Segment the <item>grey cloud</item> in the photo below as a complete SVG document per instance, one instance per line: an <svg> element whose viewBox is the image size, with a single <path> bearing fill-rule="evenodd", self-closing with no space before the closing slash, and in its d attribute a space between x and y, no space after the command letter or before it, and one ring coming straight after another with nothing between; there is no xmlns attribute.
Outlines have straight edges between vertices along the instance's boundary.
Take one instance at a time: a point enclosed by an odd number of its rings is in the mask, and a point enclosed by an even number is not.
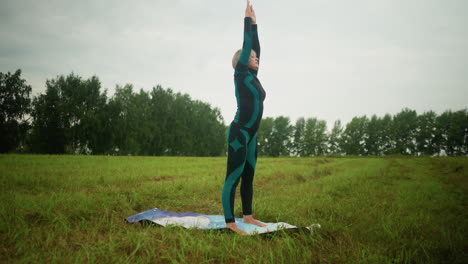
<svg viewBox="0 0 468 264"><path fill-rule="evenodd" d="M262 62L259 76L267 91L265 115L285 115L293 118L315 116L327 120L329 128L338 117L347 122L354 116L366 114L396 113L404 107L412 107L419 111L428 110L442 111L449 107L456 110L467 105L462 100L468 78L466 74L468 51L467 2L460 0L436 1L371 0L351 1L300 0L282 1L254 0L258 18L262 50ZM0 10L0 71L5 72L20 68L37 93L44 89L45 79L73 71L86 78L94 74L100 77L104 87L113 91L115 84L133 83L138 88L148 89L157 84L191 94L194 98L207 101L220 108L227 122L234 116L236 106L233 95L232 70L229 62L233 52L242 45L242 22L244 1L190 0L117 2L113 1L18 1L3 1Z"/></svg>

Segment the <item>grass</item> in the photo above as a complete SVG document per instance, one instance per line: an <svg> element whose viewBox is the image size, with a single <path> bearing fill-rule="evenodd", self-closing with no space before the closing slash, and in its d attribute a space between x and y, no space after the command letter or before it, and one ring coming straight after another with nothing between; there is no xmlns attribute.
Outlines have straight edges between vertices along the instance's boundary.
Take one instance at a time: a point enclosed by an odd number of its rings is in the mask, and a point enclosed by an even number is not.
<svg viewBox="0 0 468 264"><path fill-rule="evenodd" d="M0 155L0 237L2 244L0 251L0 262L5 263L293 263L468 263L467 225L468 159L463 157L431 158L398 157L308 158L259 158L254 184L254 215L262 221L271 222L281 221L300 226L320 223L322 228L314 234L280 234L267 238L256 236L243 237L227 232L148 226L127 224L123 219L136 213L156 207L175 212L193 212L205 214L223 214L220 199L226 168L226 158L165 157L56 156L39 155ZM236 197L236 216L241 217L240 193Z"/></svg>

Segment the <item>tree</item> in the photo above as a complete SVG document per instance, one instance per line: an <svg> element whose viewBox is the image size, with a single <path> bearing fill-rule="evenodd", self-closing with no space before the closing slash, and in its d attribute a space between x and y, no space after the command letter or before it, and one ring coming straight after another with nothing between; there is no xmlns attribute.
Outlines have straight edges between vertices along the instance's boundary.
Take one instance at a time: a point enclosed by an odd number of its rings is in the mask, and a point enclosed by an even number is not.
<svg viewBox="0 0 468 264"><path fill-rule="evenodd" d="M340 147L342 139L343 128L342 128L340 119L334 122L334 126L328 138L329 148L329 153L332 154L341 154L342 151Z"/></svg>
<svg viewBox="0 0 468 264"><path fill-rule="evenodd" d="M116 154L130 155L162 155L185 156L216 156L221 155L225 147L225 135L226 128L219 109L210 107L212 105L196 100L192 100L188 94L175 93L170 89L165 90L160 86L153 87L152 91L148 93L142 90L138 94L134 94L132 85L127 85L123 87L117 87L116 92L109 102L114 126L114 149Z"/></svg>
<svg viewBox="0 0 468 264"><path fill-rule="evenodd" d="M65 153L66 143L66 133L65 116L58 88L56 86L50 85L47 81L46 86L47 86L46 93L34 98L32 115L33 119L31 141L30 140L31 148L32 152L54 154L61 154Z"/></svg>
<svg viewBox="0 0 468 264"><path fill-rule="evenodd" d="M269 151L268 155L273 157L284 156L289 156L291 153L290 149L291 143L290 139L293 129L293 128L290 124L290 119L287 117L280 116L275 118L273 123L273 127L268 141L269 145Z"/></svg>
<svg viewBox="0 0 468 264"><path fill-rule="evenodd" d="M380 132L382 131L380 125L380 119L375 115L373 115L369 121L367 125L366 138L364 148L365 146L365 154L368 155L380 155L379 147L381 143L381 136Z"/></svg>
<svg viewBox="0 0 468 264"><path fill-rule="evenodd" d="M116 154L123 155L137 155L141 147L138 142L138 134L137 130L139 129L139 117L138 107L136 104L135 96L133 92L133 85L127 83L124 87L116 85L116 90L114 95L110 100L109 104L113 110L113 112L118 115L113 117L113 126L112 130L114 135L113 149Z"/></svg>
<svg viewBox="0 0 468 264"><path fill-rule="evenodd" d="M172 109L174 110L169 113L170 120L171 120L169 124L172 126L169 131L171 131L172 139L172 147L169 153L172 155L180 156L187 155L186 153L192 153L194 149L193 144L193 134L189 134L194 131L189 124L193 121L191 116L192 106L191 98L188 94L176 93L174 103Z"/></svg>
<svg viewBox="0 0 468 264"><path fill-rule="evenodd" d="M266 117L268 118L263 118L258 131L257 134L258 150L257 150L259 155L264 156L271 156L272 150L271 151L272 145L271 143L270 145L271 137L273 130L274 122L274 118L270 117Z"/></svg>
<svg viewBox="0 0 468 264"><path fill-rule="evenodd" d="M101 99L98 107L100 110L95 112L86 122L88 125L88 131L90 131L88 138L89 147L92 151L93 154L107 154L113 152L113 143L115 139L114 130L114 121L118 116L118 109L112 107L107 97L107 92L106 89L100 97Z"/></svg>
<svg viewBox="0 0 468 264"><path fill-rule="evenodd" d="M100 94L100 80L95 76L83 81L81 77L72 73L67 76L57 76L57 78L46 81L46 94L38 96L35 102L33 137L36 147L34 147L38 152L53 153L85 153L90 154L96 149L102 149L98 140L103 138L99 134L102 118L101 112L106 104L106 94Z"/></svg>
<svg viewBox="0 0 468 264"><path fill-rule="evenodd" d="M9 72L5 74L0 72L0 149L0 153L3 153L13 151L24 139L29 126L29 122L23 118L31 112L31 103L30 94L32 89L31 86L27 85L25 80L21 78L21 71L19 68L13 75Z"/></svg>
<svg viewBox="0 0 468 264"><path fill-rule="evenodd" d="M224 124L224 120L222 116L219 108L213 108L212 110L210 105L204 103L204 106L207 112L207 114L202 117L207 123L206 132L204 133L205 137L204 136L205 140L203 144L206 149L207 149L206 156L218 156L224 152L226 146L227 148L225 137L222 137L227 128Z"/></svg>
<svg viewBox="0 0 468 264"><path fill-rule="evenodd" d="M317 156L327 154L327 143L326 126L326 122L322 120L318 120L317 118L308 118L305 125L304 140L304 156Z"/></svg>
<svg viewBox="0 0 468 264"><path fill-rule="evenodd" d="M293 128L294 133L292 147L291 153L296 156L300 157L304 156L304 139L305 123L305 119L302 117L297 120L295 125Z"/></svg>
<svg viewBox="0 0 468 264"><path fill-rule="evenodd" d="M451 110L446 111L436 118L436 124L435 122L436 130L435 137L434 139L439 147L439 151L444 149L448 155L462 155L466 154L466 148L467 144L466 140L468 135L467 109L455 112L449 111Z"/></svg>
<svg viewBox="0 0 468 264"><path fill-rule="evenodd" d="M396 144L394 140L394 136L392 131L393 121L392 117L390 114L386 114L383 118L379 120L379 128L380 139L379 152L384 155L393 154L396 147Z"/></svg>
<svg viewBox="0 0 468 264"><path fill-rule="evenodd" d="M365 155L366 153L365 149L366 135L368 120L366 116L360 117L354 117L351 122L347 124L344 133L343 131L343 136L342 149L345 151L346 155Z"/></svg>
<svg viewBox="0 0 468 264"><path fill-rule="evenodd" d="M395 153L400 154L413 154L417 151L416 146L417 122L417 115L416 111L405 108L401 112L394 116L393 121L393 125L392 130L394 138L396 142L396 146Z"/></svg>
<svg viewBox="0 0 468 264"><path fill-rule="evenodd" d="M169 113L171 113L174 100L174 95L172 89L164 89L159 85L158 85L152 89L151 94L151 117L153 121L153 136L152 140L150 144L152 151L152 155L161 155L168 154L171 145L173 141L172 137L172 133L168 131L171 120L169 118Z"/></svg>
<svg viewBox="0 0 468 264"><path fill-rule="evenodd" d="M435 112L429 111L430 112L425 112L421 115L418 116L417 121L417 128L418 132L416 136L416 144L417 150L420 155L431 155L438 152L437 147L436 141L434 140L436 127L436 120L437 116Z"/></svg>
<svg viewBox="0 0 468 264"><path fill-rule="evenodd" d="M457 112L454 121L458 126L459 124L458 130L460 134L460 138L458 140L458 146L457 155L464 155L464 156L468 155L468 109L464 109Z"/></svg>

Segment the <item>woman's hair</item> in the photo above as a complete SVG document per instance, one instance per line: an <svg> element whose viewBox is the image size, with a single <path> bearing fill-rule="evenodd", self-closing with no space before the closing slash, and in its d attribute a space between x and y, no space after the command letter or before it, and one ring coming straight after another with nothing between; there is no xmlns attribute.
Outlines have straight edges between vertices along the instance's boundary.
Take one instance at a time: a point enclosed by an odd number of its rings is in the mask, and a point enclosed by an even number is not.
<svg viewBox="0 0 468 264"><path fill-rule="evenodd" d="M238 49L240 50L236 51L232 59L232 65L234 69L235 69L235 68L237 64L239 59L242 52L242 49Z"/></svg>

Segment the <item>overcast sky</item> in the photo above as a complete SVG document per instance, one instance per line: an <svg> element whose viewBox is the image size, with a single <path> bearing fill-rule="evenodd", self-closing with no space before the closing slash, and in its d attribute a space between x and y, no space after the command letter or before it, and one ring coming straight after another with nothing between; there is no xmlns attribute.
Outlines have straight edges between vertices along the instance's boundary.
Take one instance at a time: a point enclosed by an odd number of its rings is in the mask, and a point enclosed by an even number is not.
<svg viewBox="0 0 468 264"><path fill-rule="evenodd" d="M421 113L432 110L439 114L447 110L457 111L468 107L468 0L297 0L280 1L268 0L253 0L257 18L262 51L259 78L267 94L264 104L264 117L289 116L293 124L300 117L315 117L326 122L330 131L335 120L340 119L344 125L356 116L395 114L407 107ZM45 80L73 72L86 79L94 75L98 76L109 96L113 95L116 85L133 84L136 92L141 88L148 91L158 84L220 108L226 124L230 123L235 114L236 108L231 60L233 53L242 46L245 0L138 0L130 1L88 0L72 1L0 0L0 72L13 72L20 67L35 96L45 91Z"/></svg>

